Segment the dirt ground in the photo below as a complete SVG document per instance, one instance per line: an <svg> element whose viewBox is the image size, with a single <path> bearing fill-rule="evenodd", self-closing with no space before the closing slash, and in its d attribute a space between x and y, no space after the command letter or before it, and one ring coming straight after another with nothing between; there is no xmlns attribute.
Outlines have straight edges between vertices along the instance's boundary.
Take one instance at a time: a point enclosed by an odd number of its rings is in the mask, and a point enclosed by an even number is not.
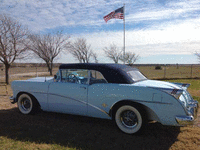
<svg viewBox="0 0 200 150"><path fill-rule="evenodd" d="M4 137L15 140L20 141L27 141L36 143L41 144L56 144L64 146L64 147L80 149L146 149L168 149L173 150L188 149L195 150L200 149L200 113L198 114L198 118L193 126L183 127L179 127L163 126L158 123L149 123L148 125L140 135L129 135L125 134L118 130L114 123L108 120L99 119L70 115L54 113L40 112L34 115L24 115L20 114L17 108L17 104L10 104L8 96L0 96L0 137Z"/></svg>

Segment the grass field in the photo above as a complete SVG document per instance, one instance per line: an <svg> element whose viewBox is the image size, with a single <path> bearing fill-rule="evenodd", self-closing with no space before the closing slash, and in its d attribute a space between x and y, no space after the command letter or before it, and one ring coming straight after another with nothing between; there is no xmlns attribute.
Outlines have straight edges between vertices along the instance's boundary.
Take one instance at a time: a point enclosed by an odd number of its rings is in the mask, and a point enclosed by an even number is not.
<svg viewBox="0 0 200 150"><path fill-rule="evenodd" d="M9 85L5 86L1 77L0 90L0 149L5 150L9 149L13 150L18 149L23 150L28 149L32 150L39 149L48 149L52 150L57 149L96 149L94 150L103 149L168 149L172 150L187 149L200 149L200 114L198 114L198 118L193 126L181 127L177 127L163 126L158 123L149 123L141 135L127 135L118 130L114 123L108 120L99 119L70 115L54 113L40 112L34 115L28 115L28 116L20 114L16 104L11 104L8 97L13 94ZM13 68L10 70L11 80L21 79L25 79L36 76L35 69L31 68L17 68ZM194 98L200 100L200 79L178 79L174 80L165 80L169 82L173 82L192 83L188 90ZM154 68L142 67L138 67L148 78L163 78L162 70L154 70ZM37 72L46 72L45 68L37 68ZM174 72L167 72L173 76ZM57 69L58 68L54 68L54 75ZM28 74L24 74L32 72L35 74ZM44 73L43 75L48 75L48 73ZM173 70L177 71L175 67ZM18 76L14 75L18 73ZM198 76L198 71L196 71Z"/></svg>
<svg viewBox="0 0 200 150"><path fill-rule="evenodd" d="M193 98L199 101L200 104L200 79L177 79L175 80L167 80L165 81L172 82L186 83L190 83L191 84L189 88L188 89L189 93L193 96Z"/></svg>
<svg viewBox="0 0 200 150"><path fill-rule="evenodd" d="M140 71L150 79L154 79L169 78L173 79L182 78L180 79L187 78L200 78L200 65L179 65L178 67L175 65L173 65L161 66L161 70L157 70L154 68L158 65L152 66L145 66L135 65L137 66L132 66L138 68ZM12 75L17 74L28 73L32 72L36 77L37 73L43 72L47 72L47 68L45 67L13 67L15 68L10 68L9 73L11 76L11 78L13 77ZM0 80L2 80L1 77L3 77L5 73L4 72L4 68L0 68ZM57 72L58 68L59 67L55 67L53 70L53 74L55 74Z"/></svg>
<svg viewBox="0 0 200 150"><path fill-rule="evenodd" d="M172 65L170 66L163 66L162 65L161 70L155 70L155 66L136 66L141 72L149 78L152 79L169 78L176 78L174 79L181 78L200 78L200 66L198 65L192 65L192 68L191 65L180 65L178 68L176 65Z"/></svg>

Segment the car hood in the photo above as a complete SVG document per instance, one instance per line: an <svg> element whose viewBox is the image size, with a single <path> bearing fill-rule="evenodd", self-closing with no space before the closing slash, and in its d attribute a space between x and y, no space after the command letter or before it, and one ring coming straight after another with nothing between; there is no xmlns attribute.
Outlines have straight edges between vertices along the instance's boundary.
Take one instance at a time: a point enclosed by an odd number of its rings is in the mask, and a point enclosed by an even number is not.
<svg viewBox="0 0 200 150"><path fill-rule="evenodd" d="M144 81L140 81L133 84L136 86L138 86L149 87L159 89L159 88L162 89L173 89L182 90L182 89L181 85L177 85L176 83L172 83L163 81L151 80L142 80Z"/></svg>

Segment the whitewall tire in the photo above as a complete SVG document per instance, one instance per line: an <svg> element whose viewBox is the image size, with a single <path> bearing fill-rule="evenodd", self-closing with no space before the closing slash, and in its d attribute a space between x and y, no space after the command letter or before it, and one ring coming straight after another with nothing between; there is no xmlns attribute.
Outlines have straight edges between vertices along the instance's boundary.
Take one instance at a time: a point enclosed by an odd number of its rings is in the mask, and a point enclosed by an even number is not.
<svg viewBox="0 0 200 150"><path fill-rule="evenodd" d="M143 122L142 115L137 108L134 107L130 105L123 105L125 106L121 106L116 112L115 117L116 126L117 125L119 129L125 133L129 134L133 134L138 132L142 128Z"/></svg>
<svg viewBox="0 0 200 150"><path fill-rule="evenodd" d="M36 101L35 99L31 98L31 96L27 94L23 94L19 96L17 104L18 104L18 108L21 113L27 115L27 114L31 114L35 111L37 106Z"/></svg>

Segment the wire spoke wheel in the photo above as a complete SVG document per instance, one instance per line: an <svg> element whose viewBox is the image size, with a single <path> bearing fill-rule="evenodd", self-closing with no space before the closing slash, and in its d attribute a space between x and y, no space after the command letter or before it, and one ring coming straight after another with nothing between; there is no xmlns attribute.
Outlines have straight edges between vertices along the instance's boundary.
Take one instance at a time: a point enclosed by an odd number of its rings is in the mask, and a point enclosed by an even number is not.
<svg viewBox="0 0 200 150"><path fill-rule="evenodd" d="M29 111L31 107L31 101L29 99L25 98L21 100L21 106L25 111Z"/></svg>
<svg viewBox="0 0 200 150"><path fill-rule="evenodd" d="M141 128L143 124L143 121L142 116L138 109L132 106L128 105L123 105L125 106L121 106L116 112L115 116L115 120L116 124L121 131L128 134L133 134L138 132Z"/></svg>
<svg viewBox="0 0 200 150"><path fill-rule="evenodd" d="M125 126L129 128L135 128L133 127L137 126L138 122L138 119L136 115L133 111L128 110L121 113L121 121L123 124Z"/></svg>
<svg viewBox="0 0 200 150"><path fill-rule="evenodd" d="M38 109L37 100L30 96L31 95L25 94L21 94L18 99L18 102L17 102L19 110L22 114L29 114L33 113Z"/></svg>

